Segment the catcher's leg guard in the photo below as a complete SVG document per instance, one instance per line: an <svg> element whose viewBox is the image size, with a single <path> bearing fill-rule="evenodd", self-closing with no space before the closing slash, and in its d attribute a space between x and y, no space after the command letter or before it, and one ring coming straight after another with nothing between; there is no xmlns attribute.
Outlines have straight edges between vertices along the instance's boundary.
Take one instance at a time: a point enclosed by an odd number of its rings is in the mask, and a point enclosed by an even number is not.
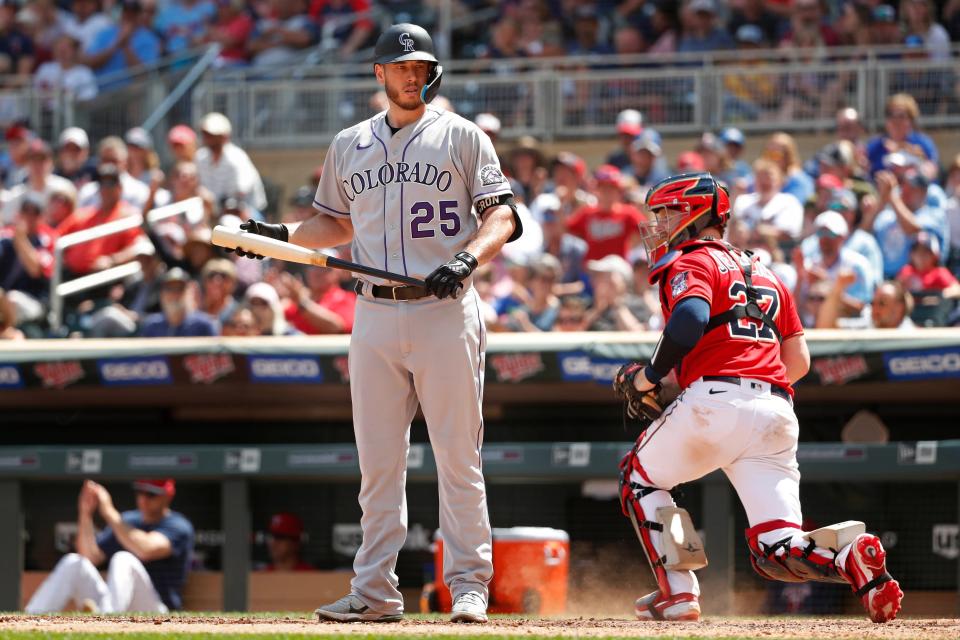
<svg viewBox="0 0 960 640"><path fill-rule="evenodd" d="M622 461L620 467L620 491L622 512L631 520L656 579L658 590L635 601L635 614L642 620L698 620L700 613L698 600L699 590L697 580L691 571L668 571L664 564L666 560L662 539L663 525L651 517L655 515L658 508L676 506L668 491L653 486L636 458L634 449Z"/></svg>
<svg viewBox="0 0 960 640"><path fill-rule="evenodd" d="M903 594L897 581L887 572L885 563L886 553L877 536L864 533L856 537L853 542L845 546L837 556L836 563L839 572L851 586L854 592L861 600L872 621L878 623L886 622L894 619L901 608Z"/></svg>
<svg viewBox="0 0 960 640"><path fill-rule="evenodd" d="M821 536L804 533L797 524L781 520L775 520L759 524L746 530L748 546L751 552L751 563L756 572L768 579L789 582L800 582L811 581L843 583L848 581L838 571L836 563L837 549L819 546L814 538L821 540Z"/></svg>

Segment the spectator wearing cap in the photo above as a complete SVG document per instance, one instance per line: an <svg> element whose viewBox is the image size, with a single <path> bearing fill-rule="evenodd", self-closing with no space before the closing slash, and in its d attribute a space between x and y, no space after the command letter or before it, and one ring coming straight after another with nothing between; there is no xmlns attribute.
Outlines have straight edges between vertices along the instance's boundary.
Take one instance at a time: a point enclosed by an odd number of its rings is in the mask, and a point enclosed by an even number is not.
<svg viewBox="0 0 960 640"><path fill-rule="evenodd" d="M306 284L302 283L296 276L288 272L281 272L281 281L287 290L288 297L282 310L287 323L302 333L309 335L330 334L347 334L352 332L357 295L340 287L340 273L333 269L323 268L308 268L306 272ZM335 257L338 253L334 250L325 250Z"/></svg>
<svg viewBox="0 0 960 640"><path fill-rule="evenodd" d="M194 542L194 529L187 517L169 508L176 491L175 480L168 479L140 479L133 483L137 509L119 512L109 491L97 482L86 480L82 486L78 501L76 552L65 555L34 594L24 610L33 614L62 611L71 600L81 604L84 610L107 613L132 611L162 613L182 609L182 591L190 565ZM95 513L103 521L104 527L98 535L94 527ZM107 564L107 579L103 579L96 567Z"/></svg>
<svg viewBox="0 0 960 640"><path fill-rule="evenodd" d="M190 127L179 123L170 129L167 136L167 142L175 162L194 162L197 150L197 136L195 131Z"/></svg>
<svg viewBox="0 0 960 640"><path fill-rule="evenodd" d="M240 197L258 211L262 211L267 205L264 187L259 173L245 151L230 141L232 127L228 118L220 113L212 112L205 115L200 123L204 146L197 151L196 162L200 184L211 192L217 201L227 197Z"/></svg>
<svg viewBox="0 0 960 640"><path fill-rule="evenodd" d="M310 186L305 185L298 188L288 202L289 206L284 213L283 220L284 223L291 223L302 222L314 216L316 212L313 208L313 203L315 196L316 190Z"/></svg>
<svg viewBox="0 0 960 640"><path fill-rule="evenodd" d="M58 92L64 92L66 98L78 101L85 101L96 97L99 90L95 76L89 67L79 63L80 44L74 35L63 34L55 41L53 49L53 60L40 65L33 77L33 85L39 92L52 94L48 104L52 107L56 101Z"/></svg>
<svg viewBox="0 0 960 640"><path fill-rule="evenodd" d="M676 51L685 53L704 52L732 49L734 45L732 38L718 23L718 7L715 0L690 0L682 10L682 19L683 29Z"/></svg>
<svg viewBox="0 0 960 640"><path fill-rule="evenodd" d="M70 184L55 188L50 191L45 211L45 220L50 226L55 228L75 211L77 194L76 189Z"/></svg>
<svg viewBox="0 0 960 640"><path fill-rule="evenodd" d="M544 155L536 138L526 135L519 138L509 154L508 164L511 178L519 183L523 192L523 198L516 198L525 202L532 202L540 193L546 185L547 175Z"/></svg>
<svg viewBox="0 0 960 640"><path fill-rule="evenodd" d="M946 29L936 21L936 6L930 0L905 0L902 4L905 29L907 37L912 35L918 37L922 45L928 53L930 59L937 61L945 61L951 58L951 46L950 37Z"/></svg>
<svg viewBox="0 0 960 640"><path fill-rule="evenodd" d="M774 75L764 72L769 65L767 58L756 54L755 50L769 47L769 42L760 26L753 24L743 24L734 33L737 51L748 52L742 60L738 60L736 64L756 69L756 72L728 73L723 74L724 100L725 115L732 121L749 121L756 120L768 109L779 102L780 87Z"/></svg>
<svg viewBox="0 0 960 640"><path fill-rule="evenodd" d="M566 285L573 284L578 292L586 282L585 259L588 247L586 241L566 231L561 202L557 197L550 194L544 194L540 198L544 199L541 205L543 240L543 252L557 258L560 264L560 282Z"/></svg>
<svg viewBox="0 0 960 640"><path fill-rule="evenodd" d="M884 133L872 138L867 144L867 153L871 175L883 169L883 156L900 151L927 160L935 166L940 160L936 145L928 136L917 130L918 120L920 112L916 100L908 94L896 94L887 99L885 108Z"/></svg>
<svg viewBox="0 0 960 640"><path fill-rule="evenodd" d="M568 41L567 55L589 55L593 54L606 55L614 53L613 48L600 37L600 29L599 14L597 6L591 3L578 3L573 7L572 24L573 39Z"/></svg>
<svg viewBox="0 0 960 640"><path fill-rule="evenodd" d="M90 143L86 132L78 127L70 127L63 130L59 135L54 173L72 182L75 188L79 189L93 178L96 170L96 165L90 157Z"/></svg>
<svg viewBox="0 0 960 640"><path fill-rule="evenodd" d="M892 4L879 4L874 7L872 14L873 22L871 26L871 42L874 46L897 45L902 44L904 36L901 24L897 18L896 10ZM881 59L899 59L899 53L881 53L877 57Z"/></svg>
<svg viewBox="0 0 960 640"><path fill-rule="evenodd" d="M798 239L803 226L803 206L793 195L782 192L783 175L779 165L769 160L761 158L754 162L754 192L738 196L733 205L733 217L744 222L751 238L758 235L772 235L782 242Z"/></svg>
<svg viewBox="0 0 960 640"><path fill-rule="evenodd" d="M862 217L855 194L847 189L834 189L830 193L824 210L835 211L842 215L850 230L844 247L861 255L867 259L871 267L871 271L875 278L874 286L880 285L883 278L883 255L879 245L873 234L861 228ZM805 256L810 256L818 250L817 236L813 234L803 240L801 247Z"/></svg>
<svg viewBox="0 0 960 640"><path fill-rule="evenodd" d="M0 290L5 291L9 300L16 309L17 324L37 322L43 318L44 304L49 294L49 280L53 270L53 251L56 234L43 220L45 202L34 193L30 193L20 199L18 212L11 226L0 231Z"/></svg>
<svg viewBox="0 0 960 640"><path fill-rule="evenodd" d="M175 54L203 44L208 25L213 20L217 13L214 3L209 0L171 0L163 4L153 23L153 29L163 40L165 50L169 54Z"/></svg>
<svg viewBox="0 0 960 640"><path fill-rule="evenodd" d="M854 145L856 166L859 171L867 170L867 164L865 140L866 131L858 111L851 107L843 107L836 112L835 119L835 142L846 141Z"/></svg>
<svg viewBox="0 0 960 640"><path fill-rule="evenodd" d="M25 182L12 188L9 192L7 202L4 208L3 219L6 224L12 221L24 198L28 195L32 195L41 202L44 209L51 193L55 190L67 189L72 186L69 181L53 173L52 153L48 145L38 138L34 138L28 145L25 157L27 174Z"/></svg>
<svg viewBox="0 0 960 640"><path fill-rule="evenodd" d="M931 203L927 197L928 181L922 173L915 169L909 169L899 177L888 171L880 171L875 176L881 209L873 221L872 229L883 253L884 279L893 279L908 262L909 252L917 233L925 230L936 236L942 248L947 245L949 231L945 210Z"/></svg>
<svg viewBox="0 0 960 640"><path fill-rule="evenodd" d="M208 44L217 43L222 47L217 60L217 65L221 67L234 67L245 66L248 62L246 44L254 27L253 17L246 11L246 0L216 0L216 15L203 36L203 41Z"/></svg>
<svg viewBox="0 0 960 640"><path fill-rule="evenodd" d="M921 231L917 235L910 250L909 261L900 271L897 275L896 280L902 283L905 288L912 293L936 291L944 297L960 297L960 284L955 276L945 267L941 265L941 246L937 237L933 234L926 231Z"/></svg>
<svg viewBox="0 0 960 640"><path fill-rule="evenodd" d="M371 10L372 0L310 0L308 14L324 29L332 27L332 38L337 44L337 54L339 58L346 59L364 46L376 27L374 20L366 15Z"/></svg>
<svg viewBox="0 0 960 640"><path fill-rule="evenodd" d="M795 139L790 135L784 132L778 132L771 135L764 148L763 157L777 164L783 175L782 192L793 195L800 203L804 202L813 194L815 187L813 179L802 169L801 162Z"/></svg>
<svg viewBox="0 0 960 640"><path fill-rule="evenodd" d="M587 175L587 164L582 158L568 151L561 151L550 165L550 182L545 185L543 192L530 202L530 213L538 223L543 224L547 208L558 213L561 223L580 207L596 203L596 197L584 188Z"/></svg>
<svg viewBox="0 0 960 640"><path fill-rule="evenodd" d="M256 282L246 289L244 299L254 316L258 335L266 336L287 335L294 335L299 332L288 326L278 292L272 285L266 282Z"/></svg>
<svg viewBox="0 0 960 640"><path fill-rule="evenodd" d="M615 125L620 148L607 156L606 163L614 166L623 171L630 165L631 145L639 134L644 131L642 113L634 109L624 109L618 113Z"/></svg>
<svg viewBox="0 0 960 640"><path fill-rule="evenodd" d="M638 225L644 221L642 213L635 207L623 202L623 185L621 172L611 165L601 165L594 173L596 188L597 204L582 207L566 220L567 231L587 241L588 249L585 258L589 260L598 260L608 255L619 255L622 259L636 242L639 232Z"/></svg>
<svg viewBox="0 0 960 640"><path fill-rule="evenodd" d="M251 310L245 306L238 306L227 320L223 323L222 328L221 335L225 337L254 337L259 336L255 319Z"/></svg>
<svg viewBox="0 0 960 640"><path fill-rule="evenodd" d="M271 516L266 539L269 562L257 570L272 572L295 571L312 571L316 569L302 558L302 545L304 541L304 526L300 517L292 513L286 512L278 512Z"/></svg>
<svg viewBox="0 0 960 640"><path fill-rule="evenodd" d="M274 67L289 63L296 59L299 53L317 42L319 38L319 30L317 24L307 13L307 7L304 0L272 0L270 4L272 10L268 16L261 17L256 23L248 45L248 51L251 56L251 64L256 67Z"/></svg>
<svg viewBox="0 0 960 640"><path fill-rule="evenodd" d="M736 177L732 170L733 166L731 158L727 154L726 146L720 138L711 132L704 132L697 144L696 150L704 161L705 170L709 172L730 190Z"/></svg>
<svg viewBox="0 0 960 640"><path fill-rule="evenodd" d="M119 23L104 28L98 32L84 52L83 63L95 71L102 91L124 87L130 82L120 74L131 69L157 61L161 56L162 44L159 38L142 23L143 7L140 0L123 0Z"/></svg>
<svg viewBox="0 0 960 640"><path fill-rule="evenodd" d="M235 309L239 305L234 295L237 283L236 270L234 263L225 258L215 258L206 262L201 271L201 293L200 310L209 316L218 319L221 325L232 315Z"/></svg>
<svg viewBox="0 0 960 640"><path fill-rule="evenodd" d="M161 281L160 300L161 312L149 315L144 319L140 335L145 338L168 337L216 336L220 332L214 319L204 313L194 310L196 293L195 284L187 273L177 266L166 272Z"/></svg>
<svg viewBox="0 0 960 640"><path fill-rule="evenodd" d="M591 331L641 331L646 329L645 323L650 319L650 312L644 301L632 292L633 271L629 263L622 256L610 254L599 260L589 260L587 264L592 294L592 303L584 318L584 329Z"/></svg>
<svg viewBox="0 0 960 640"><path fill-rule="evenodd" d="M100 164L110 164L118 168L122 200L137 210L143 212L150 198L150 187L146 184L130 175L128 171L128 160L129 154L127 146L122 138L115 136L108 136L100 141L98 145L98 157ZM99 184L94 181L81 187L78 196L78 203L81 207L97 205L101 197Z"/></svg>
<svg viewBox="0 0 960 640"><path fill-rule="evenodd" d="M0 4L0 73L8 85L28 85L35 61L35 48L33 40L18 27L16 17L19 6L18 0L3 0Z"/></svg>
<svg viewBox="0 0 960 640"><path fill-rule="evenodd" d="M115 164L103 164L98 167L96 183L99 191L99 203L79 208L57 226L57 234L62 236L103 224L131 215L135 215L139 212L121 199L120 171ZM131 248L140 233L139 229L135 228L126 231L99 238L66 249L64 255L64 264L72 275L85 275L127 262L132 258Z"/></svg>
<svg viewBox="0 0 960 640"><path fill-rule="evenodd" d="M799 251L795 252L795 267L797 271L797 284L795 292L804 326L813 327L816 323L819 304L842 272L855 275L845 284L843 302L844 316L858 316L866 305L870 303L877 280L867 259L843 246L849 233L849 228L841 215L833 211L826 211L817 216L814 225L819 251L804 259ZM819 299L815 302L807 299L815 295Z"/></svg>
<svg viewBox="0 0 960 640"><path fill-rule="evenodd" d="M501 129L501 121L493 113L478 113L473 122L485 133L495 145Z"/></svg>
<svg viewBox="0 0 960 640"><path fill-rule="evenodd" d="M863 176L857 163L857 150L855 144L847 140L839 140L830 143L823 147L816 155L814 159L816 163L816 174L821 176L826 175L832 175L841 180L844 188L849 188L857 195L858 199L876 192L872 184Z"/></svg>
<svg viewBox="0 0 960 640"><path fill-rule="evenodd" d="M124 136L128 154L127 169L132 177L149 186L163 175L159 172L160 166L159 158L154 148L153 139L149 132L141 127L135 127L128 130ZM160 206L166 202L155 202L154 206Z"/></svg>
<svg viewBox="0 0 960 640"><path fill-rule="evenodd" d="M733 164L732 169L733 173L736 177L731 187L738 192L743 192L747 190L752 176L752 170L749 163L742 159L746 141L744 134L740 129L733 127L727 127L720 131L719 137L726 147L726 151Z"/></svg>
<svg viewBox="0 0 960 640"><path fill-rule="evenodd" d="M32 131L23 123L18 122L10 125L5 129L4 138L7 145L6 154L0 162L3 166L4 180L3 187L11 188L25 181L27 173L26 166L26 157L29 144L35 137Z"/></svg>
<svg viewBox="0 0 960 640"><path fill-rule="evenodd" d="M785 24L782 17L768 9L768 3L763 0L744 0L731 8L727 24L727 31L738 40L737 35L743 26L755 27L760 30L760 41L767 43L775 43L779 41Z"/></svg>
<svg viewBox="0 0 960 640"><path fill-rule="evenodd" d="M625 175L632 177L636 182L643 194L651 187L667 177L667 170L662 155L661 138L658 132L648 128L635 137L629 148L630 162L623 171Z"/></svg>

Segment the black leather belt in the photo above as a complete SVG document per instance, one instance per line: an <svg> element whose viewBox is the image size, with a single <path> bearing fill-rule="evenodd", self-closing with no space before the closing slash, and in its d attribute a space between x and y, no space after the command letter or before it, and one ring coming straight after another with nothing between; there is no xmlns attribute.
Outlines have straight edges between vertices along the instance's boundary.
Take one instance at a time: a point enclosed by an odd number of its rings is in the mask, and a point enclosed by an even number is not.
<svg viewBox="0 0 960 640"><path fill-rule="evenodd" d="M431 295L425 287L404 285L396 286L371 285L369 294L376 298L398 301L405 301L421 299ZM363 282L358 280L353 290L359 295L363 295Z"/></svg>
<svg viewBox="0 0 960 640"><path fill-rule="evenodd" d="M742 381L742 377L732 376L703 376L703 381L715 381L733 384L740 386ZM787 400L792 403L792 398L789 392L785 389L779 386L771 384L770 387L771 394L777 395Z"/></svg>

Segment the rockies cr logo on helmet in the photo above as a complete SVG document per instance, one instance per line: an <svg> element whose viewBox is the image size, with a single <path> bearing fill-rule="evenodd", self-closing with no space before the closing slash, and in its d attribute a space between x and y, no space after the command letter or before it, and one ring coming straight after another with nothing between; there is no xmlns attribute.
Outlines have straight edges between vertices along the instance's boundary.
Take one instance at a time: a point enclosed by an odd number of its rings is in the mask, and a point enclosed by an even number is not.
<svg viewBox="0 0 960 640"><path fill-rule="evenodd" d="M399 42L401 46L403 46L405 53L410 53L415 51L414 47L415 43L413 39L409 33L405 32L399 35Z"/></svg>

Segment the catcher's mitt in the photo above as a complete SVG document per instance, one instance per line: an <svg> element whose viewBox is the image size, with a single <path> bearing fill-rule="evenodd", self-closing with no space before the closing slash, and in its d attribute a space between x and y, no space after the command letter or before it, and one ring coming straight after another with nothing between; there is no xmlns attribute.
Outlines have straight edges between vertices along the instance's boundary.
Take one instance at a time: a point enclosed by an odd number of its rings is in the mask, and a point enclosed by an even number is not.
<svg viewBox="0 0 960 640"><path fill-rule="evenodd" d="M659 396L662 387L659 383L651 389L643 392L637 390L634 385L634 381L637 375L647 365L639 362L634 362L623 365L616 374L613 381L613 388L618 397L624 399L626 406L626 415L630 418L639 422L644 428L661 416L663 409Z"/></svg>

